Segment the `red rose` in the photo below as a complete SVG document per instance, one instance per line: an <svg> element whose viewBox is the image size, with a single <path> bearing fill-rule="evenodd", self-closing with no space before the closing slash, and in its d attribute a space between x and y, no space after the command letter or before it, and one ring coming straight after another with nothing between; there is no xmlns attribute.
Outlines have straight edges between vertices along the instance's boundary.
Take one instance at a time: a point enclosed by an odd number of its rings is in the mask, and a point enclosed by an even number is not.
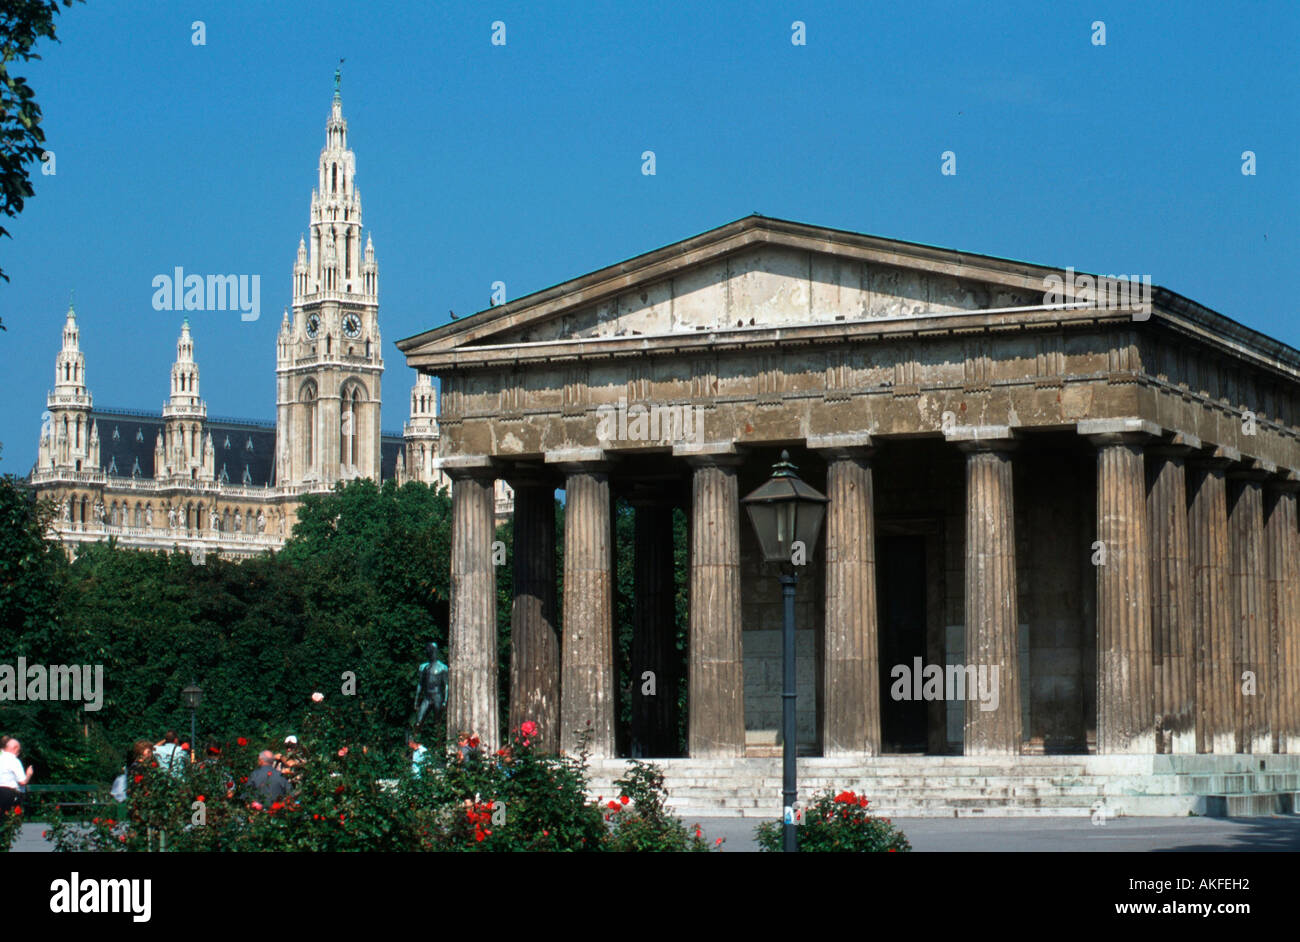
<svg viewBox="0 0 1300 942"><path fill-rule="evenodd" d="M473 749L477 749L480 744L480 740L478 736L473 736L469 741L469 746Z"/></svg>
<svg viewBox="0 0 1300 942"><path fill-rule="evenodd" d="M272 803L271 808L272 812L280 810L285 806L282 802L277 801Z"/></svg>
<svg viewBox="0 0 1300 942"><path fill-rule="evenodd" d="M334 794L342 794L345 790L345 784L341 784L336 787Z"/></svg>
<svg viewBox="0 0 1300 942"><path fill-rule="evenodd" d="M543 830L542 835L543 833L543 836L549 837L549 831L547 830Z"/></svg>
<svg viewBox="0 0 1300 942"><path fill-rule="evenodd" d="M476 842L482 842L485 838L485 834L481 831L476 831Z"/></svg>
<svg viewBox="0 0 1300 942"><path fill-rule="evenodd" d="M620 797L620 802L626 806L631 800L628 796L624 795Z"/></svg>
<svg viewBox="0 0 1300 942"><path fill-rule="evenodd" d="M248 740L244 737L240 736L237 740L237 744L242 747L248 745Z"/></svg>
<svg viewBox="0 0 1300 942"><path fill-rule="evenodd" d="M183 742L180 748L184 751L189 751L191 745L187 742Z"/></svg>
<svg viewBox="0 0 1300 942"><path fill-rule="evenodd" d="M345 815L340 813L339 818L340 823L343 823L345 820Z"/></svg>
<svg viewBox="0 0 1300 942"><path fill-rule="evenodd" d="M196 795L196 801L200 802L204 802L206 798L202 795L198 795L197 797Z"/></svg>
<svg viewBox="0 0 1300 942"><path fill-rule="evenodd" d="M621 808L620 804L614 801L610 801L607 806L610 810L614 812L618 812Z"/></svg>
<svg viewBox="0 0 1300 942"><path fill-rule="evenodd" d="M115 823L114 819L109 818L111 819L107 819L105 823L109 826L113 826L116 822Z"/></svg>
<svg viewBox="0 0 1300 942"><path fill-rule="evenodd" d="M723 843L724 839L725 838L719 837L715 840L715 846L721 845Z"/></svg>
<svg viewBox="0 0 1300 942"><path fill-rule="evenodd" d="M259 802L255 801L251 803L251 807L255 810L259 811L263 810L263 805Z"/></svg>
<svg viewBox="0 0 1300 942"><path fill-rule="evenodd" d="M143 779L143 774L136 774L134 777L134 782L137 784L141 783Z"/></svg>
<svg viewBox="0 0 1300 942"><path fill-rule="evenodd" d="M531 721L525 721L520 727L520 732L527 737L531 737L535 735L537 730L536 722Z"/></svg>
<svg viewBox="0 0 1300 942"><path fill-rule="evenodd" d="M697 828L695 832L695 837L698 839L702 837L702 830L698 828Z"/></svg>

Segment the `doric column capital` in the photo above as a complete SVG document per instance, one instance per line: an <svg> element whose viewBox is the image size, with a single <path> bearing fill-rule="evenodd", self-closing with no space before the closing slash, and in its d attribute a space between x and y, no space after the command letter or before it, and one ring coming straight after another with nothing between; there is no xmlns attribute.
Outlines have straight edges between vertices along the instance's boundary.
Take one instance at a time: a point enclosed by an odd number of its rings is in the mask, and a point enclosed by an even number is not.
<svg viewBox="0 0 1300 942"><path fill-rule="evenodd" d="M956 445L965 453L994 452L1011 452L1019 445L1017 432L1009 426L988 425L984 426L964 426L958 425L944 431L945 440Z"/></svg>
<svg viewBox="0 0 1300 942"><path fill-rule="evenodd" d="M477 479L484 480L497 478L499 469L492 457L484 455L456 455L434 458L434 467L442 470L454 481L465 479Z"/></svg>
<svg viewBox="0 0 1300 942"><path fill-rule="evenodd" d="M1227 477L1232 480L1255 482L1262 484L1266 482L1276 475L1278 469L1275 463L1261 459L1243 456L1241 460L1228 470Z"/></svg>
<svg viewBox="0 0 1300 942"><path fill-rule="evenodd" d="M1158 457L1188 459L1203 451L1204 446L1200 438L1189 433L1173 432L1165 434L1159 442L1153 443L1147 448L1147 453Z"/></svg>
<svg viewBox="0 0 1300 942"><path fill-rule="evenodd" d="M1088 438L1097 447L1113 445L1146 445L1162 436L1162 429L1155 422L1135 417L1079 420L1076 427L1078 434Z"/></svg>
<svg viewBox="0 0 1300 942"><path fill-rule="evenodd" d="M604 449L592 447L575 447L544 452L544 464L556 467L565 474L584 473L607 473L613 465L609 455Z"/></svg>
<svg viewBox="0 0 1300 942"><path fill-rule="evenodd" d="M1276 473L1270 476L1265 483L1268 488L1274 491L1285 492L1300 492L1300 472L1287 468L1279 468Z"/></svg>
<svg viewBox="0 0 1300 942"><path fill-rule="evenodd" d="M806 443L808 448L819 453L825 460L846 459L868 459L874 452L874 445L870 433L846 433L812 436L807 436Z"/></svg>
<svg viewBox="0 0 1300 942"><path fill-rule="evenodd" d="M1188 459L1189 465L1195 468L1222 472L1240 462L1242 456L1238 450L1229 446L1220 446L1207 443L1197 452Z"/></svg>
<svg viewBox="0 0 1300 942"><path fill-rule="evenodd" d="M721 442L676 444L672 447L674 457L684 458L692 468L723 467L734 467L743 463L743 457L739 454L734 441Z"/></svg>

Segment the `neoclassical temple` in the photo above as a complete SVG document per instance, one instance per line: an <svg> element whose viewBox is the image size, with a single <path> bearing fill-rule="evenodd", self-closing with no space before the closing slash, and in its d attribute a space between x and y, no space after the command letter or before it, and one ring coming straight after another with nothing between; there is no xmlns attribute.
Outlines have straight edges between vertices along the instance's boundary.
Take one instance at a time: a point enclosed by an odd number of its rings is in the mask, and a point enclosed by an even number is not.
<svg viewBox="0 0 1300 942"><path fill-rule="evenodd" d="M756 756L780 726L780 591L739 503L787 449L804 479L830 498L822 538L798 572L799 739L802 752L820 756L1249 753L1300 752L1300 610L1296 495L1300 479L1300 352L1169 290L1127 276L1095 276L754 215L398 342L410 365L440 381L440 466L454 479L449 724L495 740L503 724L535 718L569 750L587 729L594 756L616 753L613 504L622 497L635 508L635 619L631 661L632 739L642 754L669 754L676 714L673 677L687 676L690 757ZM515 490L510 717L498 716L493 492L502 478ZM673 511L688 517L689 640L684 657L673 644ZM929 683L931 665L942 677L997 677L980 695ZM555 491L564 489L562 594L556 599ZM641 693L647 671L658 678L656 694Z"/></svg>

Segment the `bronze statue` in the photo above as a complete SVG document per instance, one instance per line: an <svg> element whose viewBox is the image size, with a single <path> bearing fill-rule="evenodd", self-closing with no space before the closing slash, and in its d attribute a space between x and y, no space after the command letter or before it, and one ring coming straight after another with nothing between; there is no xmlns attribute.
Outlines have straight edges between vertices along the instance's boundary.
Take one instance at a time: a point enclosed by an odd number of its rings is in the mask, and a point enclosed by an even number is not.
<svg viewBox="0 0 1300 942"><path fill-rule="evenodd" d="M438 646L430 641L426 648L427 661L420 665L415 704L416 714L415 726L420 727L431 708L438 714L446 707L447 693L447 680L448 666L438 658Z"/></svg>

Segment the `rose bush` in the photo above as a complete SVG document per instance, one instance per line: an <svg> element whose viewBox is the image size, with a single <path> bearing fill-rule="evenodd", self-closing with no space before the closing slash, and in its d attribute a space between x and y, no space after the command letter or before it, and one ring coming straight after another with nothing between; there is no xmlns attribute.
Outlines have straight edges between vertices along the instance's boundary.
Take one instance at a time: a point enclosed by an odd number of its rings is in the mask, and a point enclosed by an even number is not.
<svg viewBox="0 0 1300 942"><path fill-rule="evenodd" d="M124 817L97 817L86 827L52 812L47 838L64 851L516 851L706 850L697 828L694 837L665 811L661 772L639 762L619 784L618 821L606 801L589 801L585 749L576 757L559 757L541 752L542 733L532 721L520 725L508 746L491 756L476 748L462 759L456 750L441 768L430 759L416 774L407 760L348 741L346 728L327 706L313 712L299 737L308 758L294 773L292 796L273 802L248 790L248 777L257 764L257 747L244 737L174 777L153 765L128 775L128 809Z"/></svg>
<svg viewBox="0 0 1300 942"><path fill-rule="evenodd" d="M835 793L833 788L817 795L805 810L802 823L796 826L799 850L803 852L907 852L912 848L904 834L886 818L873 817L868 811L870 800L851 791ZM783 825L779 822L766 822L756 828L755 837L762 851L779 852L783 847Z"/></svg>

